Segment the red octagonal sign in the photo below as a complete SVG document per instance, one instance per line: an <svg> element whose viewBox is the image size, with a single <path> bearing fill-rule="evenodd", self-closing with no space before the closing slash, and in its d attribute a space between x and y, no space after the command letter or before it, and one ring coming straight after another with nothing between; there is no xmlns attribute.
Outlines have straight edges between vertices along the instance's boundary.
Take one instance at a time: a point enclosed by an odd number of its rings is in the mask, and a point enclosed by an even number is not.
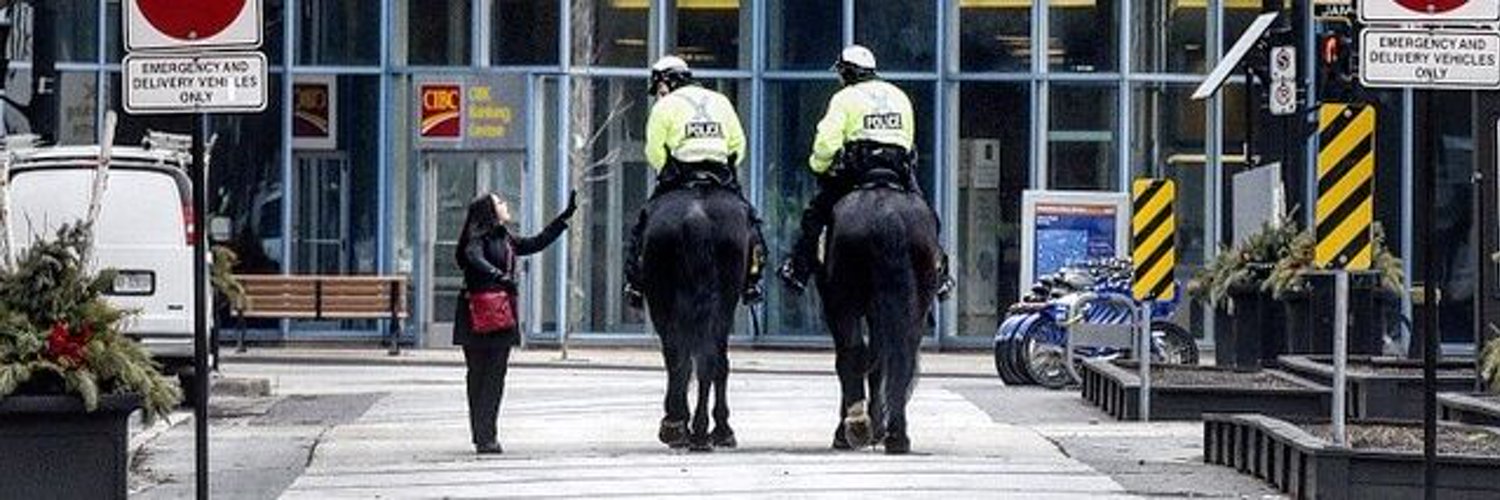
<svg viewBox="0 0 1500 500"><path fill-rule="evenodd" d="M1357 4L1361 21L1368 23L1405 23L1436 24L1459 23L1463 24L1500 22L1500 0L1360 0Z"/></svg>
<svg viewBox="0 0 1500 500"><path fill-rule="evenodd" d="M261 44L262 0L127 0L124 26L127 50L162 50L208 48L255 48Z"/></svg>
<svg viewBox="0 0 1500 500"><path fill-rule="evenodd" d="M194 40L213 37L221 33L234 22L246 6L246 0L136 0L143 15L154 27L169 37L185 40Z"/></svg>
<svg viewBox="0 0 1500 500"><path fill-rule="evenodd" d="M1442 13L1454 10L1467 4L1470 0L1394 0L1400 5L1411 10L1424 13Z"/></svg>

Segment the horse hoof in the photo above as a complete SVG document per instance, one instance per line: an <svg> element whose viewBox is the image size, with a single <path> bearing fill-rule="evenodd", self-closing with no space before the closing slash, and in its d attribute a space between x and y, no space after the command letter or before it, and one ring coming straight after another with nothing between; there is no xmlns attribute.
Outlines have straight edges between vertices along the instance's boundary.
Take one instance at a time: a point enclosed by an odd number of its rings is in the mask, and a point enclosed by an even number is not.
<svg viewBox="0 0 1500 500"><path fill-rule="evenodd" d="M861 448L873 443L874 434L870 419L861 405L850 408L843 423L843 436L850 449Z"/></svg>
<svg viewBox="0 0 1500 500"><path fill-rule="evenodd" d="M733 431L715 430L710 436L711 443L713 447L718 448L732 449L737 447L737 440Z"/></svg>
<svg viewBox="0 0 1500 500"><path fill-rule="evenodd" d="M884 438L884 450L887 455L902 455L910 453L911 447L910 439L904 436L894 435L889 435Z"/></svg>
<svg viewBox="0 0 1500 500"><path fill-rule="evenodd" d="M688 446L689 436L687 422L673 422L664 420L661 424L658 437L661 442L674 449Z"/></svg>
<svg viewBox="0 0 1500 500"><path fill-rule="evenodd" d="M844 426L841 425L835 430L832 443L832 448L836 450L841 450L845 451L854 449L853 448L845 437Z"/></svg>
<svg viewBox="0 0 1500 500"><path fill-rule="evenodd" d="M689 440L688 450L691 452L700 453L713 451L713 446L709 436L699 434L697 435L693 435Z"/></svg>

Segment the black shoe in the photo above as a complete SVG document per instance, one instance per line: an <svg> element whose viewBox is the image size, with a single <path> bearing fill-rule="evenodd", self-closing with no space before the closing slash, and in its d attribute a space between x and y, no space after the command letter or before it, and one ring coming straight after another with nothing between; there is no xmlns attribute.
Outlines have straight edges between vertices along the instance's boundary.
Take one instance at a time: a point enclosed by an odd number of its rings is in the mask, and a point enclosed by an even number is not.
<svg viewBox="0 0 1500 500"><path fill-rule="evenodd" d="M644 298L640 291L632 285L628 284L624 288L624 293L626 301L629 307L633 309L640 310L644 308Z"/></svg>
<svg viewBox="0 0 1500 500"><path fill-rule="evenodd" d="M503 448L497 441L485 444L476 444L475 446L477 454L486 455L492 455L503 454Z"/></svg>
<svg viewBox="0 0 1500 500"><path fill-rule="evenodd" d="M751 282L742 293L742 302L747 306L754 306L763 302L764 294L762 288L758 282Z"/></svg>
<svg viewBox="0 0 1500 500"><path fill-rule="evenodd" d="M956 283L953 277L949 274L945 272L941 276L936 295L939 301L947 301L951 296L956 287Z"/></svg>
<svg viewBox="0 0 1500 500"><path fill-rule="evenodd" d="M807 273L800 272L797 266L791 261L787 261L778 271L778 276L782 279L783 283L795 293L800 294L804 292L807 286Z"/></svg>

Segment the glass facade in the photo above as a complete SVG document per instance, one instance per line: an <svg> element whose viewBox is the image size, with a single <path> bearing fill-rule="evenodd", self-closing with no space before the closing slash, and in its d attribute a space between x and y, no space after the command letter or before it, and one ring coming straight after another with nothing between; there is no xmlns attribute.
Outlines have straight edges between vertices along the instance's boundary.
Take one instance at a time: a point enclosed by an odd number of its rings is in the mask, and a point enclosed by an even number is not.
<svg viewBox="0 0 1500 500"><path fill-rule="evenodd" d="M232 245L243 257L242 272L397 273L412 275L417 317L408 334L425 345L439 346L456 297L452 257L453 229L465 203L491 190L514 200L520 230L535 232L555 213L570 189L578 189L582 207L563 243L524 263L523 322L531 340L550 341L563 332L588 340L646 342L650 329L639 312L623 307L621 241L654 182L642 155L648 64L661 53L681 54L700 70L700 77L735 101L749 136L750 152L740 175L764 220L773 267L790 251L802 208L815 189L806 164L815 125L838 83L828 69L845 43L863 43L876 53L883 74L910 94L916 108L921 182L930 201L940 210L959 288L953 303L941 309L935 341L945 345L985 345L1020 288L1021 192L1033 189L1119 191L1138 176L1168 177L1179 183L1179 278L1184 279L1229 237L1216 229L1231 174L1243 169L1247 100L1260 100L1235 79L1213 101L1195 102L1187 96L1261 9L1260 0L963 0L912 2L853 0L265 0L264 51L272 64L266 113L209 118L214 135L213 211L235 220ZM105 111L119 111L120 3L110 0L55 2L59 76L58 142L93 142ZM1379 150L1377 213L1398 251L1409 239L1411 211L1399 196L1410 168L1430 166L1444 171L1442 202L1464 207L1475 132L1462 93L1433 104L1441 141ZM816 296L792 296L770 278L760 319L736 330L741 340L770 343L827 342ZM459 141L428 135L439 92L453 87L464 97ZM1401 92L1379 92L1382 143L1398 144L1414 110ZM13 40L6 96L22 105L30 102L31 49ZM377 337L377 324L296 324L270 336ZM189 118L125 115L120 122L120 143L137 142L147 129L187 131ZM1454 245L1455 256L1438 256L1459 309L1472 246ZM1463 241L1473 222L1457 217L1440 229L1449 241ZM1201 336L1212 322L1196 309L1181 321ZM15 8L18 38L33 32L24 4ZM1293 203L1303 203L1306 187L1298 181L1285 186ZM7 114L7 131L29 130L14 111Z"/></svg>

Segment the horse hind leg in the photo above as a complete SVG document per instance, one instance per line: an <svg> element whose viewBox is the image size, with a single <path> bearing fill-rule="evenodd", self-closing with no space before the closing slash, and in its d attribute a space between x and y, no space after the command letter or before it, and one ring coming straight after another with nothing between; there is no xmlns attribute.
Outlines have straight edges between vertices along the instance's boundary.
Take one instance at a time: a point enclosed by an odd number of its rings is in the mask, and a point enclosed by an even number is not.
<svg viewBox="0 0 1500 500"><path fill-rule="evenodd" d="M668 376L668 388L664 403L666 415L661 422L658 436L660 441L672 448L682 448L688 445L688 427L689 411L686 398L691 372L691 360L680 350L667 345L663 350L665 366Z"/></svg>
<svg viewBox="0 0 1500 500"><path fill-rule="evenodd" d="M697 391L698 397L691 424L691 433L689 437L689 450L697 452L712 451L709 432L710 395L714 380L714 375L708 365L713 363L707 356L695 356L697 380Z"/></svg>
<svg viewBox="0 0 1500 500"><path fill-rule="evenodd" d="M872 368L866 378L869 396L868 411L873 427L872 432L871 442L879 442L885 439L887 425L886 396L883 389L884 371L881 367L882 363L876 361L871 364Z"/></svg>
<svg viewBox="0 0 1500 500"><path fill-rule="evenodd" d="M710 436L712 446L719 448L737 448L737 440L734 432L728 423L730 412L727 402L727 380L729 369L727 346L719 348L718 361L714 367L716 373L714 384L716 403L713 414L715 426Z"/></svg>
<svg viewBox="0 0 1500 500"><path fill-rule="evenodd" d="M833 444L834 449L857 449L873 444L874 432L867 406L867 395L865 391L864 380L872 365L871 352L861 337L855 321L846 321L835 327L836 355L836 369L841 387L840 423L835 432Z"/></svg>
<svg viewBox="0 0 1500 500"><path fill-rule="evenodd" d="M886 432L883 442L886 454L905 454L910 452L911 444L907 430L907 406L916 382L918 367L918 341L902 338L893 341L901 344L898 352L889 352L883 367L885 374L882 388L886 405Z"/></svg>

